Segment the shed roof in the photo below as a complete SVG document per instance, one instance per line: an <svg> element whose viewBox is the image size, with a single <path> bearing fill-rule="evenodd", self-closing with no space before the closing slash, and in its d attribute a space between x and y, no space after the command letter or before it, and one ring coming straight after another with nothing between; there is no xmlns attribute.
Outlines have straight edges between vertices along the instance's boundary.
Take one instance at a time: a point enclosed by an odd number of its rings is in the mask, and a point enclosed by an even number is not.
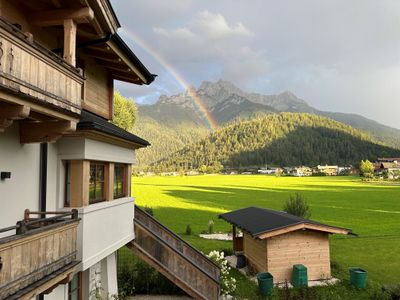
<svg viewBox="0 0 400 300"><path fill-rule="evenodd" d="M321 231L329 233L348 234L352 234L351 229L342 228L328 225L317 222L292 215L285 212L277 211L269 209L254 207L248 207L219 215L219 217L248 233L254 237L262 239L274 236L301 229L307 229Z"/></svg>

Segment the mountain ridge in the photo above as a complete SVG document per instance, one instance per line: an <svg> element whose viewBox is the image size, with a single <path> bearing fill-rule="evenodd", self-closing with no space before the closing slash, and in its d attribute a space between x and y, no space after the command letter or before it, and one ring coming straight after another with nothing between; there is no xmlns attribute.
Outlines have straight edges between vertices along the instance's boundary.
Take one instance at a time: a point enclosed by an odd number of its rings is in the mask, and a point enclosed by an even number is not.
<svg viewBox="0 0 400 300"><path fill-rule="evenodd" d="M203 81L196 92L215 119L220 126L226 124L239 118L250 118L263 113L298 112L304 112L329 117L340 122L344 123L371 134L378 141L392 147L400 148L400 130L380 123L357 114L322 111L311 106L304 100L298 97L293 93L289 91L285 91L279 94L267 95L246 92L237 87L229 81L220 80L215 82ZM191 122L198 126L207 126L208 122L190 95L187 92L171 96L160 96L159 101L151 105L138 105L139 111L139 115L145 118L149 117L163 124L174 126L184 122Z"/></svg>

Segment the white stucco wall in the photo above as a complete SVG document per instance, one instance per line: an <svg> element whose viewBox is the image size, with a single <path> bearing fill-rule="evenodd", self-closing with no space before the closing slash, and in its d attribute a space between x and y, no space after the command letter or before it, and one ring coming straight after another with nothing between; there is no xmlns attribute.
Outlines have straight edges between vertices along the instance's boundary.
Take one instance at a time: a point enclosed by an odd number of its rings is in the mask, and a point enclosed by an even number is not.
<svg viewBox="0 0 400 300"><path fill-rule="evenodd" d="M134 164L136 160L135 157L135 152L134 150L107 143L81 137L64 137L57 142L59 147L58 154L60 159L67 160L78 160L82 159L124 163L129 164Z"/></svg>
<svg viewBox="0 0 400 300"><path fill-rule="evenodd" d="M0 171L6 171L11 172L11 179L0 180L0 228L2 228L15 225L17 221L23 219L24 209L38 210L39 204L39 184L40 162L40 144L31 144L21 145L19 138L19 128L16 121L12 126L7 128L4 133L0 133ZM14 234L14 231L3 234L0 234L1 237L8 235Z"/></svg>
<svg viewBox="0 0 400 300"><path fill-rule="evenodd" d="M80 271L86 270L101 260L107 257L130 241L134 239L134 230L133 226L134 210L134 205L133 198L128 197L106 202L102 202L78 209L79 216L81 219L78 229L78 259L82 261L77 268ZM63 210L68 210L68 207Z"/></svg>

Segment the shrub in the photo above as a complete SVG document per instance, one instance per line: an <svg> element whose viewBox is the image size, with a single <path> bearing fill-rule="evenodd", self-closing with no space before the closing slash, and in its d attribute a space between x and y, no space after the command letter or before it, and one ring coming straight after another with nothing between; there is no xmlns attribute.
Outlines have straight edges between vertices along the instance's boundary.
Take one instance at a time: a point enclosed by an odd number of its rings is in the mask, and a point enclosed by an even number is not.
<svg viewBox="0 0 400 300"><path fill-rule="evenodd" d="M152 216L154 216L154 213L152 207L151 207L146 206L143 208L145 212Z"/></svg>
<svg viewBox="0 0 400 300"><path fill-rule="evenodd" d="M304 218L309 218L311 215L311 210L307 202L303 197L303 196L298 193L297 192L294 196L290 194L290 198L285 202L283 209L286 212L293 215Z"/></svg>
<svg viewBox="0 0 400 300"><path fill-rule="evenodd" d="M208 232L209 234L213 234L214 232L214 223L211 219L208 223Z"/></svg>
<svg viewBox="0 0 400 300"><path fill-rule="evenodd" d="M187 235L191 235L192 234L192 230L190 225L188 224L186 227L185 234Z"/></svg>
<svg viewBox="0 0 400 300"><path fill-rule="evenodd" d="M231 269L228 265L227 261L224 257L224 253L222 252L215 251L211 251L207 256L219 266L221 270L220 281L221 294L224 295L231 295L236 289L236 279L230 276L229 272Z"/></svg>

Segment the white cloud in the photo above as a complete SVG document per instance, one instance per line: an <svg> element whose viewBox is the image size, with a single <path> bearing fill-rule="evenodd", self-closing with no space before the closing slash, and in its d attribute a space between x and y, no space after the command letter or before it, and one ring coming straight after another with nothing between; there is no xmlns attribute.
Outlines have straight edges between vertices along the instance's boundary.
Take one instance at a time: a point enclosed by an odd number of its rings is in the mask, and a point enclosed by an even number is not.
<svg viewBox="0 0 400 300"><path fill-rule="evenodd" d="M188 25L191 29L197 32L201 35L208 38L213 40L229 38L236 37L253 37L255 34L245 27L240 21L230 25L222 14L214 14L206 10L198 13L192 21Z"/></svg>

